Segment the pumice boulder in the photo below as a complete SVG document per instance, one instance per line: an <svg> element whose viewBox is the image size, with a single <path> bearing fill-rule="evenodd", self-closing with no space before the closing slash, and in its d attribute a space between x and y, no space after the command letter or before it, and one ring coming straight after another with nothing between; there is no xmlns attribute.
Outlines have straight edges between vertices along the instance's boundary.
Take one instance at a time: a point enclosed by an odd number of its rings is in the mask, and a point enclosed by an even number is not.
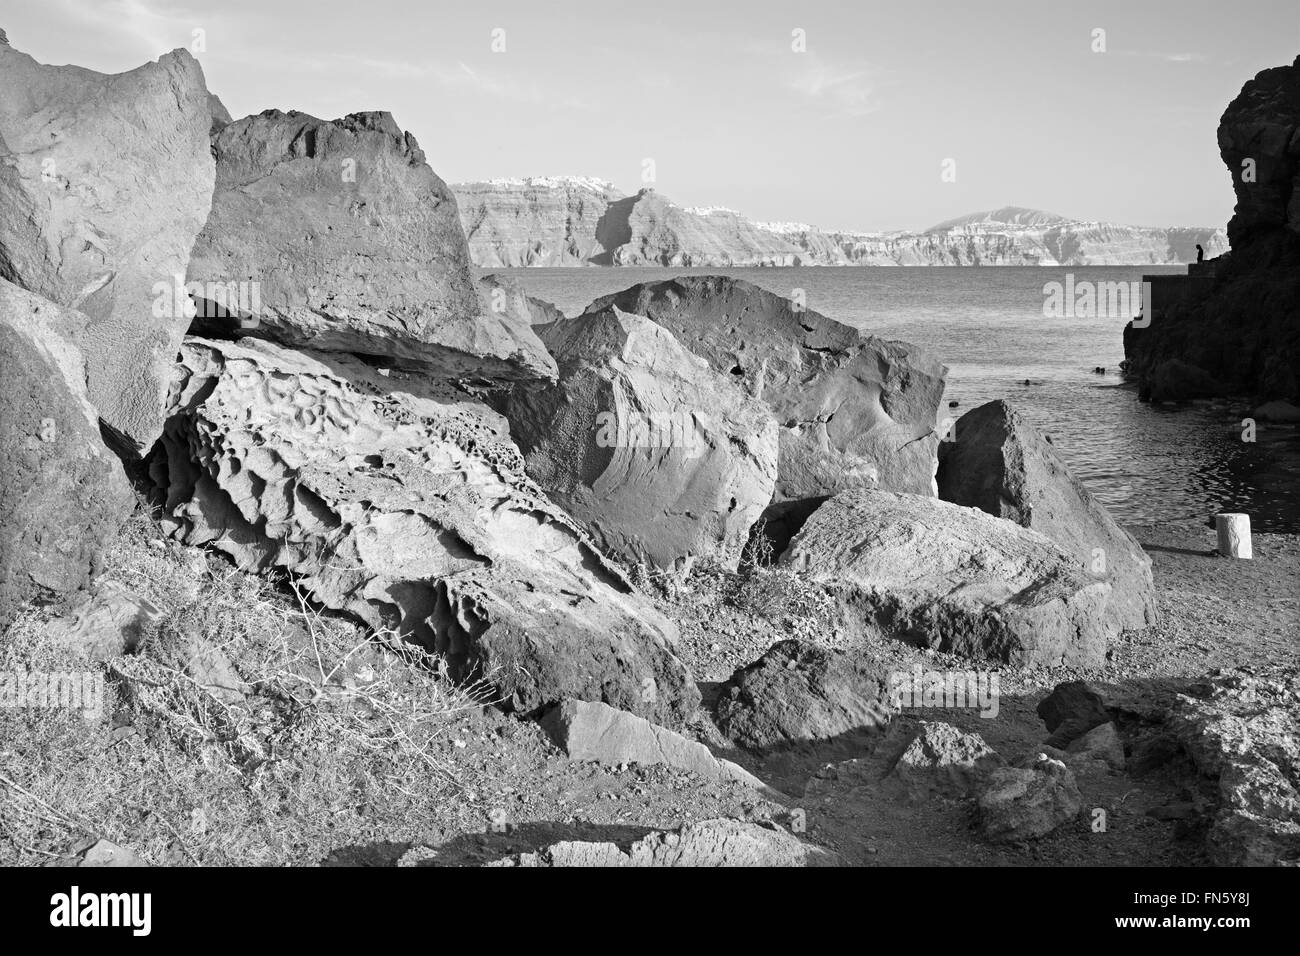
<svg viewBox="0 0 1300 956"><path fill-rule="evenodd" d="M358 113L326 122L303 113L270 110L223 126L213 137L218 172L211 214L195 247L189 273L189 293L199 304L196 332L252 335L315 350L354 352L387 357L447 378L526 379L555 377L555 365L525 319L509 311L484 310L470 273L468 252L453 194L428 165L418 143L385 112Z"/></svg>
<svg viewBox="0 0 1300 956"><path fill-rule="evenodd" d="M586 311L594 314L611 306L644 316L670 331L677 341L772 409L780 428L780 456L775 501L779 503L824 498L857 486L934 496L939 436L936 428L947 368L912 345L875 338L746 282L718 276L685 276L636 286L595 301Z"/></svg>
<svg viewBox="0 0 1300 956"><path fill-rule="evenodd" d="M444 654L455 677L486 677L509 707L527 714L566 698L601 701L667 726L680 726L699 702L698 690L672 649L676 632L598 551L583 532L525 476L519 451L501 435L491 413L480 414L472 403L406 387L388 391L389 377L356 361L327 353L304 354L255 338L231 342L190 339L182 349L164 436L149 466L174 536L225 552L246 569L280 568L294 575L315 601Z"/></svg>
<svg viewBox="0 0 1300 956"><path fill-rule="evenodd" d="M559 382L552 387L515 386L503 408L524 457L528 474L609 553L625 561L667 569L705 555L735 569L751 528L771 501L777 473L778 429L770 411L680 345L671 334L648 319L613 308L540 328L543 340L559 362Z"/></svg>
<svg viewBox="0 0 1300 956"><path fill-rule="evenodd" d="M5 44L0 44L0 276L59 304L82 311L89 320L75 342L86 359L88 397L127 454L145 451L161 432L163 402L175 353L190 321L185 311L157 307L157 288L185 275L192 246L210 210L215 169L208 138L213 117L201 67L182 49L129 72L110 76L73 66L46 66Z"/></svg>
<svg viewBox="0 0 1300 956"><path fill-rule="evenodd" d="M1043 533L1076 559L1080 567L1113 587L1109 608L1121 628L1140 628L1156 623L1157 613L1150 559L1132 536L1122 529L1074 475L1042 434L1007 402L999 400L981 406L963 415L956 423L954 441L943 442L938 477L940 497L956 504L975 508Z"/></svg>
<svg viewBox="0 0 1300 956"><path fill-rule="evenodd" d="M916 645L1023 666L1031 664L1099 666L1118 627L1107 613L1111 586L1087 575L1071 557L1044 535L979 511L925 497L857 489L839 494L816 510L782 557L782 563L836 590L851 623Z"/></svg>

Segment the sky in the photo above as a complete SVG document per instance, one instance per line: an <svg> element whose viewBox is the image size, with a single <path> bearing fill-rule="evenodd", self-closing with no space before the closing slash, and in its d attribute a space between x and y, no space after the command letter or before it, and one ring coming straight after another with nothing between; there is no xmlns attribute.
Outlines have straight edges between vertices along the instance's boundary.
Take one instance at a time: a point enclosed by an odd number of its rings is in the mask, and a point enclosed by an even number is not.
<svg viewBox="0 0 1300 956"><path fill-rule="evenodd" d="M1118 2L871 0L660 0L656 2L360 0L0 0L0 23L12 45L42 61L120 73L180 46L194 51L213 90L236 118L270 108L297 109L327 120L362 110L387 110L418 139L433 169L448 182L545 175L579 175L606 178L628 193L647 185L684 206L730 206L756 219L808 222L828 229L917 230L974 211L1019 204L1082 219L1145 225L1224 225L1233 211L1232 182L1216 151L1217 120L1245 81L1264 68L1290 63L1300 51L1300 3L1295 0L1122 0Z"/></svg>

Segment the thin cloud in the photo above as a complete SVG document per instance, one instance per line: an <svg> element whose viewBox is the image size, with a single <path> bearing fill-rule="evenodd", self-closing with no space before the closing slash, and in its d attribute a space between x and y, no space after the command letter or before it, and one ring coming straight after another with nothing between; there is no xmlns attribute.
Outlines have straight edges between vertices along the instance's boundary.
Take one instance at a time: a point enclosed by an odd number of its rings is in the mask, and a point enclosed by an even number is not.
<svg viewBox="0 0 1300 956"><path fill-rule="evenodd" d="M879 109L875 83L870 69L864 66L841 66L812 53L804 53L794 58L798 63L786 84L789 88L816 102L827 110L828 118L854 117L866 115Z"/></svg>

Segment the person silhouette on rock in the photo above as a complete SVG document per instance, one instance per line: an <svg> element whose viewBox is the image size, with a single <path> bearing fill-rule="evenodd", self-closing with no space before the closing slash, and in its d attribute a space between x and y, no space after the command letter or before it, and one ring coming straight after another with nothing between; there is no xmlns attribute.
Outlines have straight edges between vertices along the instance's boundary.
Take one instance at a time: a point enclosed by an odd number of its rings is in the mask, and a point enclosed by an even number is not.
<svg viewBox="0 0 1300 956"><path fill-rule="evenodd" d="M1197 253L1197 263L1200 263L1204 261L1204 251L1201 245L1197 243L1196 247Z"/></svg>

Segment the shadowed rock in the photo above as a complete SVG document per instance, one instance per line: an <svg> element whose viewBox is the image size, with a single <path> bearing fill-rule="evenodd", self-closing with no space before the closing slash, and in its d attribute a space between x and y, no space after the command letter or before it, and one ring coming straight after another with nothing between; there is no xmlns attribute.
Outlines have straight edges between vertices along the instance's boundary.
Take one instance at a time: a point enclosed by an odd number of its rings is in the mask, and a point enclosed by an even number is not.
<svg viewBox="0 0 1300 956"><path fill-rule="evenodd" d="M1140 628L1156 623L1157 615L1150 559L1132 536L1122 529L1076 477L1040 432L1004 400L983 405L962 416L955 425L955 442L942 443L938 479L940 498L962 506L973 507L1043 533L1076 559L1080 567L1110 584L1112 589L1108 610L1121 628Z"/></svg>
<svg viewBox="0 0 1300 956"><path fill-rule="evenodd" d="M567 697L602 701L669 726L680 725L700 699L688 672L671 651L675 631L596 550L585 535L525 477L519 452L470 404L385 387L389 379L357 361L323 353L303 354L258 339L229 343L187 340L170 399L167 428L150 470L170 517L165 524L179 539L225 551L243 568L279 567L296 575L314 600L445 654L454 676L485 676L515 710L528 713Z"/></svg>
<svg viewBox="0 0 1300 956"><path fill-rule="evenodd" d="M924 497L854 489L831 499L813 514L782 557L782 563L835 590L850 620L866 630L921 646L1021 665L1033 663L1099 665L1117 626L1104 615L1111 587L1086 575L1074 560L1044 535L975 510Z"/></svg>
<svg viewBox="0 0 1300 956"><path fill-rule="evenodd" d="M715 710L719 727L728 737L746 748L763 749L837 737L852 732L874 732L887 726L896 709L889 701L888 675L884 668L863 658L792 639L776 643L757 661L737 671L721 688Z"/></svg>
<svg viewBox="0 0 1300 956"><path fill-rule="evenodd" d="M161 432L163 401L174 355L190 319L166 290L185 274L191 249L211 206L215 169L208 138L212 119L202 71L194 57L180 49L130 72L110 76L73 66L46 66L0 43L0 276L62 305L78 309L89 319L74 341L86 358L88 398L130 453L147 449Z"/></svg>
<svg viewBox="0 0 1300 956"><path fill-rule="evenodd" d="M607 552L629 562L670 569L705 555L734 570L751 528L771 501L777 470L777 427L767 406L745 394L678 343L669 332L647 319L612 308L541 328L542 338L559 363L559 383L551 387L515 386L503 407L530 474L550 497L578 521Z"/></svg>
<svg viewBox="0 0 1300 956"><path fill-rule="evenodd" d="M86 585L100 564L102 551L134 506L134 498L118 460L103 445L95 412L87 398L85 369L80 351L71 343L83 332L86 317L0 280L0 447L0 630L23 602L63 595Z"/></svg>
<svg viewBox="0 0 1300 956"><path fill-rule="evenodd" d="M528 379L554 377L555 366L527 323L515 316L483 310L469 270L468 253L453 195L427 164L418 143L385 112L356 113L329 123L302 113L271 110L225 125L212 139L218 168L211 214L194 249L189 275L201 311L195 331L246 334L317 350L344 351L385 356L448 378Z"/></svg>
<svg viewBox="0 0 1300 956"><path fill-rule="evenodd" d="M1042 837L1077 817L1082 807L1082 799L1072 771L1061 762L1040 754L1031 767L1006 767L994 770L976 800L979 832L984 838L997 843L1021 842Z"/></svg>

